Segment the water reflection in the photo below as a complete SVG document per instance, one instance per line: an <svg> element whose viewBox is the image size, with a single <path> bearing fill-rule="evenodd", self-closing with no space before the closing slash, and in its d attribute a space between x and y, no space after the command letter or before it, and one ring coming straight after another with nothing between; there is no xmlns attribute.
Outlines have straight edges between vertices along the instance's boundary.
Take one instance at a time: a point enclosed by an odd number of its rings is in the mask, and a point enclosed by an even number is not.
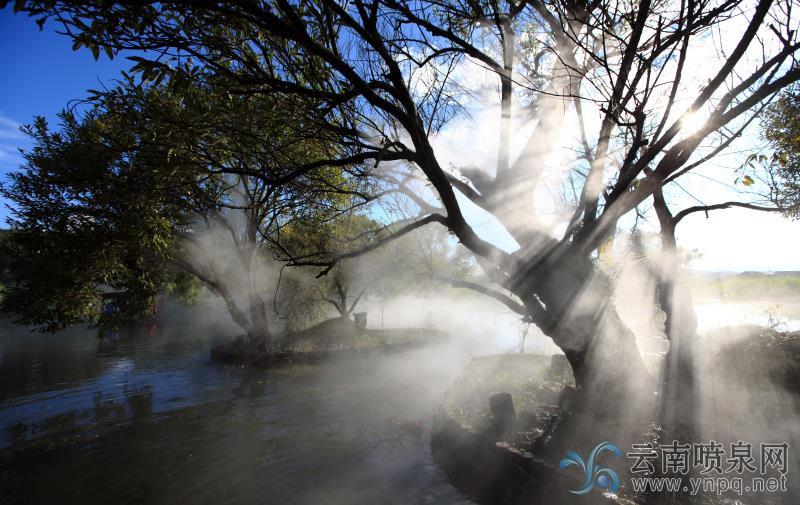
<svg viewBox="0 0 800 505"><path fill-rule="evenodd" d="M53 335L30 334L6 324L0 333L2 395L0 402L0 503L303 503L467 503L431 461L426 436L430 417L467 355L441 349L422 350L384 358L269 370L224 366L208 362L208 339L194 330L173 327L154 336L99 344L90 330Z"/></svg>

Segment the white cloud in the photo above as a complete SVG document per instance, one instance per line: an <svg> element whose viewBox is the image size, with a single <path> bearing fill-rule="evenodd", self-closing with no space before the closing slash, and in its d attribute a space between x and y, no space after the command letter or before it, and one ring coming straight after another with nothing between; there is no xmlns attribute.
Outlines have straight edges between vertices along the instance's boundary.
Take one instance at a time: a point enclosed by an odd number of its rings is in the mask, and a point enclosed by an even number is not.
<svg viewBox="0 0 800 505"><path fill-rule="evenodd" d="M4 182L8 173L17 169L24 161L20 153L20 148L25 148L29 147L30 143L29 139L19 130L20 123L5 115L0 110L0 182ZM0 225L1 227L7 213L5 206L5 202L0 201Z"/></svg>
<svg viewBox="0 0 800 505"><path fill-rule="evenodd" d="M5 140L9 139L20 140L25 138L24 134L20 130L21 124L10 118L5 116L0 111L0 140Z"/></svg>

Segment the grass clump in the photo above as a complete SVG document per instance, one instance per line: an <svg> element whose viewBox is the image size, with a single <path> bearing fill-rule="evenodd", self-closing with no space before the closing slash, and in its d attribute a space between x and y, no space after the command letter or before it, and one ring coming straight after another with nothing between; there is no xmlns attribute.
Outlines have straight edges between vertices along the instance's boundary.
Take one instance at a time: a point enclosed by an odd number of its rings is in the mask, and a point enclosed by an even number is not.
<svg viewBox="0 0 800 505"><path fill-rule="evenodd" d="M526 412L536 412L547 406L551 406L555 404L564 386L574 385L574 380L567 367L551 367L551 357L537 354L509 353L479 357L472 360L466 367L447 394L444 405L445 415L458 421L464 428L474 431L480 430L491 418L488 402L488 398L495 393L508 393L512 395L517 413Z"/></svg>

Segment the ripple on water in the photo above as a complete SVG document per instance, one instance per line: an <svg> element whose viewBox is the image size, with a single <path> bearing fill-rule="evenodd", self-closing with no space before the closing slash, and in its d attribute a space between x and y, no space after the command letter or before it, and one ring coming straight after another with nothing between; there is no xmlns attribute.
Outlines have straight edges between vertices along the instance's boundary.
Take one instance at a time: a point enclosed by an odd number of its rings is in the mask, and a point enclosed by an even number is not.
<svg viewBox="0 0 800 505"><path fill-rule="evenodd" d="M368 362L364 361L266 371L211 364L205 339L158 335L149 339L98 345L91 332L73 332L63 335L14 334L6 327L0 335L0 430L1 458L12 477L0 476L0 482L14 483L0 494L0 501L34 503L72 502L91 503L139 502L220 503L467 503L432 462L427 444L418 434L407 434L400 427L429 418L459 367L455 353L448 353L451 367L441 363L442 352L416 351ZM42 486L40 476L48 475L48 486ZM13 453L28 444L29 450Z"/></svg>

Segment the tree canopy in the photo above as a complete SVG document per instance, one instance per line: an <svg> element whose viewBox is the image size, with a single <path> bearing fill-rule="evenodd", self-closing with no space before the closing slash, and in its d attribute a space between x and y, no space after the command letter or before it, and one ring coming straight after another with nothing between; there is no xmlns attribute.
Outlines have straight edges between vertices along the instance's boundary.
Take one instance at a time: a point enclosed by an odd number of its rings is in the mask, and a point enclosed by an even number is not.
<svg viewBox="0 0 800 505"><path fill-rule="evenodd" d="M326 167L298 171L297 164L325 149L324 138L304 135L299 109L271 96L235 96L206 87L166 85L138 86L128 81L112 90L95 94L82 112L66 111L61 114L62 128L52 132L42 118L26 129L36 145L25 156L26 163L3 188L3 194L13 203L12 232L8 247L13 248L12 283L4 300L5 307L20 315L23 322L37 324L51 330L79 322L96 322L100 313L98 291L104 287L126 291L125 304L113 315L118 319L139 319L152 314L155 295L195 277L224 299L235 321L251 333L257 325L266 327L265 286L248 286L257 263L271 258L270 245L278 243L281 231L293 222L322 223L335 217L341 205L358 205L350 194L355 179L341 169ZM214 258L214 247L226 247L222 262ZM251 290L249 301L240 292Z"/></svg>
<svg viewBox="0 0 800 505"><path fill-rule="evenodd" d="M782 94L768 109L764 119L764 137L770 144L772 155L766 161L770 168L768 172L771 176L773 195L778 204L789 216L796 218L800 217L800 87L795 86Z"/></svg>

